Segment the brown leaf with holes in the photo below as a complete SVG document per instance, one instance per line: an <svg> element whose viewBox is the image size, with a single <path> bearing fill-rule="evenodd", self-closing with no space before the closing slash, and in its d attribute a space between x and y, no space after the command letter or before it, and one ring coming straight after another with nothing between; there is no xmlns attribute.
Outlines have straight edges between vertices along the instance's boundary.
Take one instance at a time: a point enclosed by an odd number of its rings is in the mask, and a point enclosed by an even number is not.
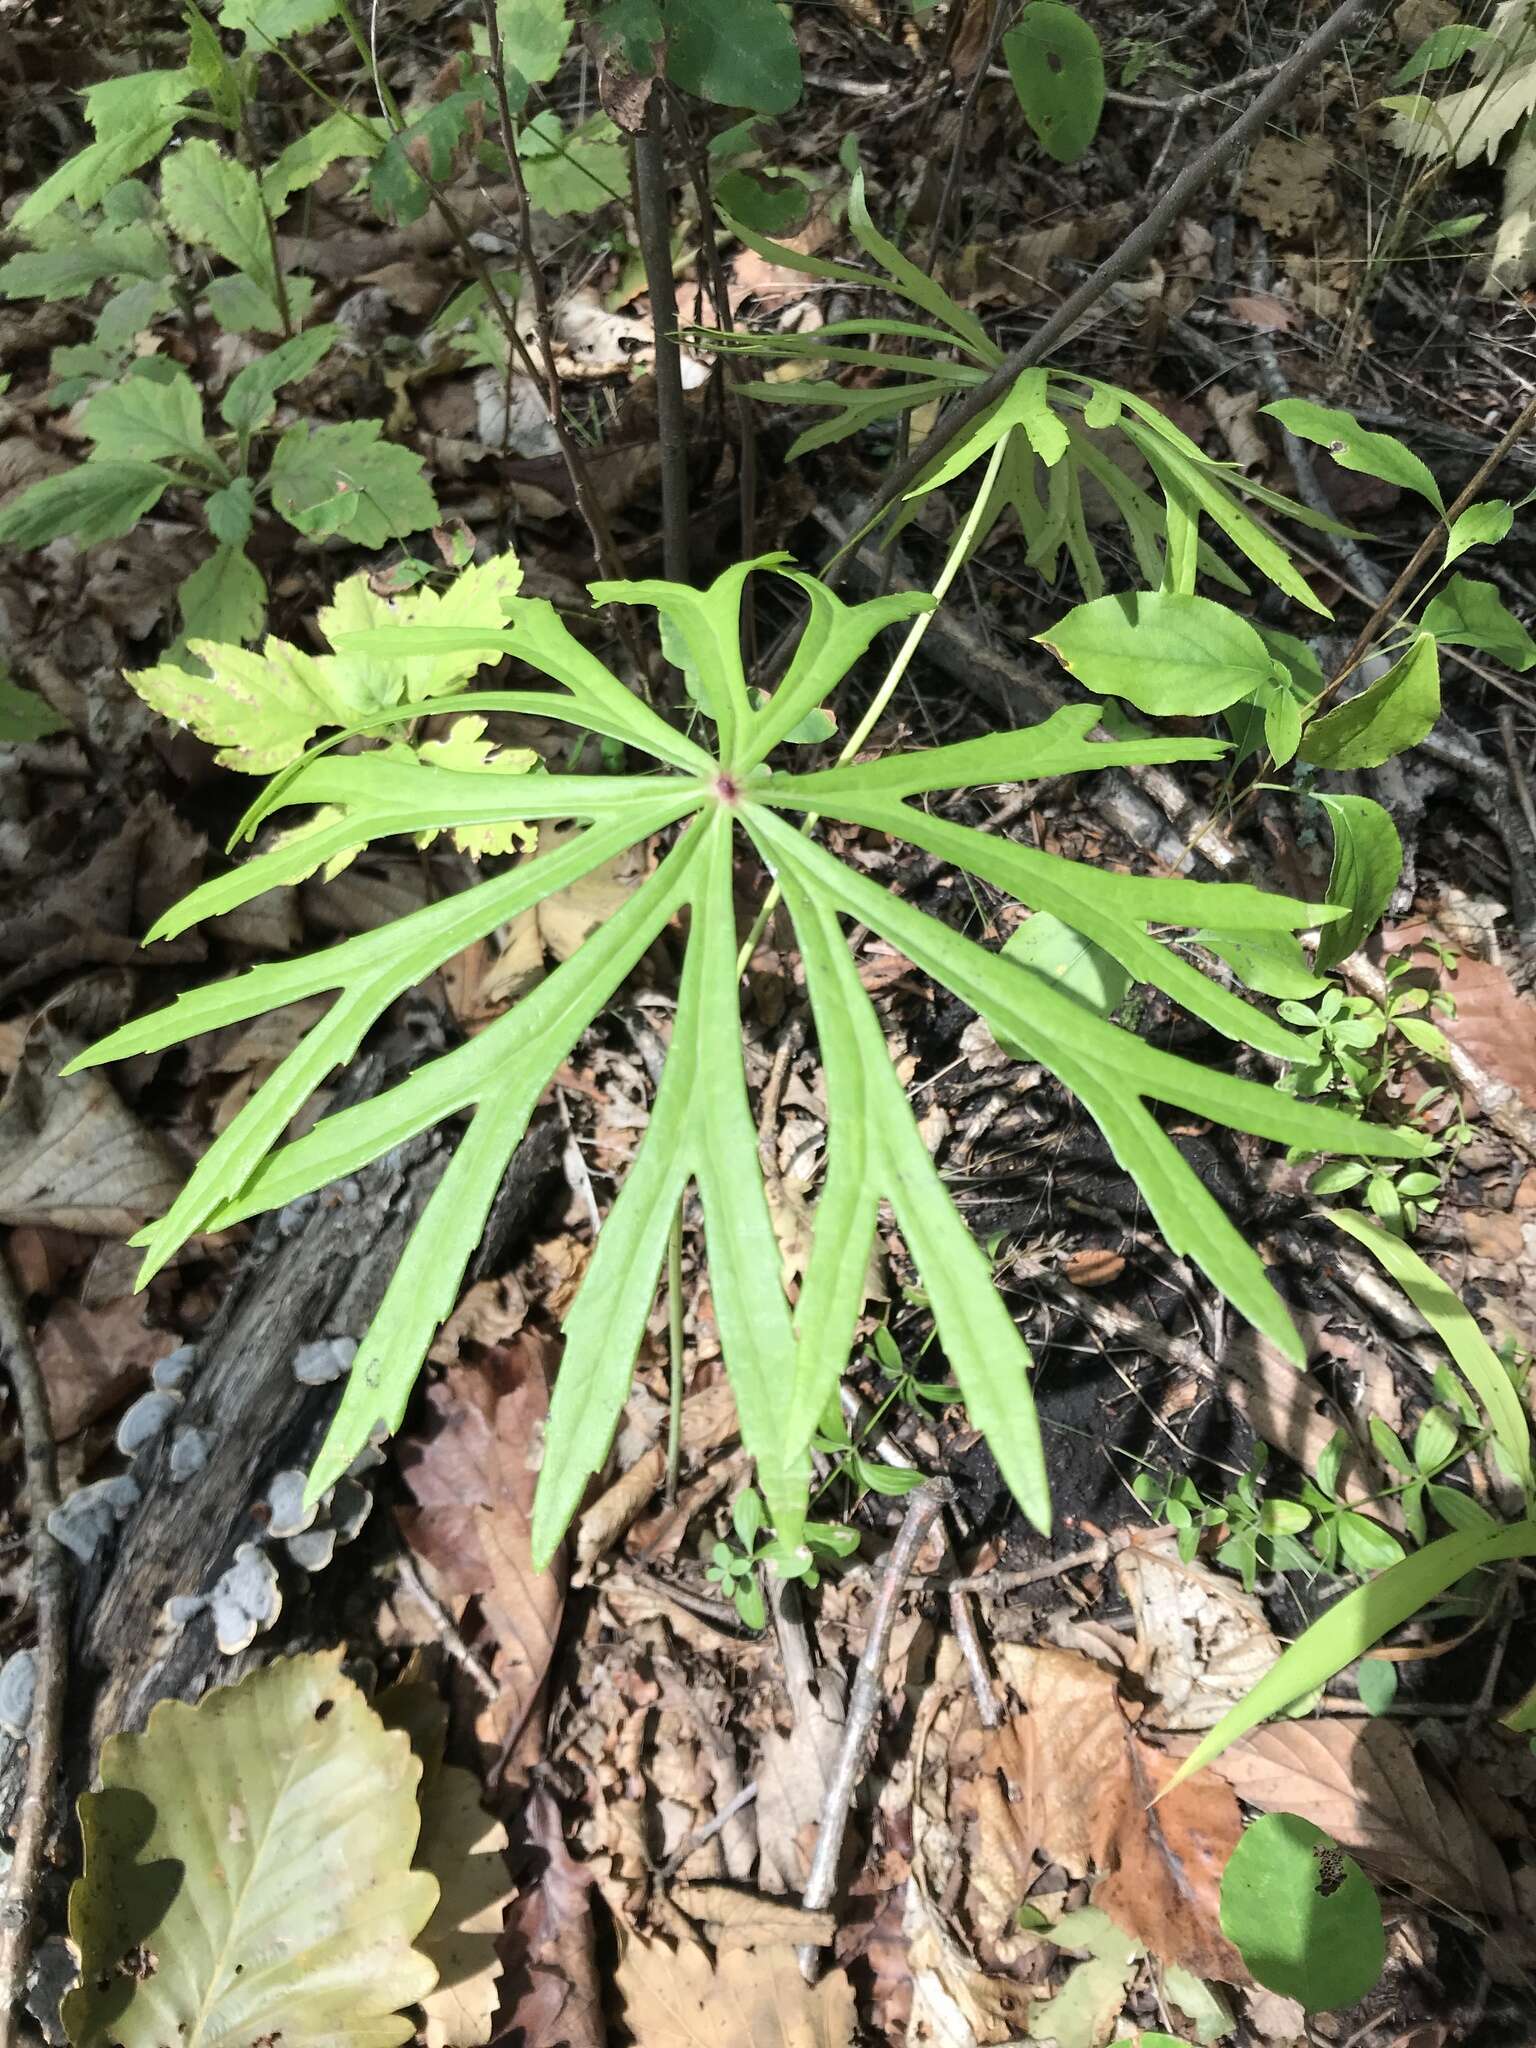
<svg viewBox="0 0 1536 2048"><path fill-rule="evenodd" d="M1241 1814L1228 1786L1193 1780L1152 1805L1174 1770L1173 1761L1137 1735L1122 1705L1116 1672L1074 1652L999 1643L998 1665L1026 1709L1011 1724L1018 1746L1017 1811L1039 1851L1077 1877L1100 1873L1092 1899L1162 1960L1226 1982L1247 1982L1241 1960L1219 1931L1220 1874L1242 1831Z"/></svg>
<svg viewBox="0 0 1536 2048"><path fill-rule="evenodd" d="M1408 1887L1452 1910L1507 1915L1515 1908L1508 1873L1492 1841L1449 1791L1424 1775L1403 1728L1388 1720L1344 1720L1331 1717L1269 1725L1236 1743L1210 1767L1246 1802L1264 1811L1293 1812L1321 1827L1376 1876Z"/></svg>
<svg viewBox="0 0 1536 2048"><path fill-rule="evenodd" d="M853 2037L855 2011L852 1985L840 1969L828 1973L814 1986L805 1984L792 1947L779 1944L760 1952L738 1947L724 1951L714 1967L705 1949L693 1943L676 1949L633 1939L625 1945L614 1979L624 2002L624 2019L638 2048L718 2048L723 2041L735 2048L847 2048Z"/></svg>

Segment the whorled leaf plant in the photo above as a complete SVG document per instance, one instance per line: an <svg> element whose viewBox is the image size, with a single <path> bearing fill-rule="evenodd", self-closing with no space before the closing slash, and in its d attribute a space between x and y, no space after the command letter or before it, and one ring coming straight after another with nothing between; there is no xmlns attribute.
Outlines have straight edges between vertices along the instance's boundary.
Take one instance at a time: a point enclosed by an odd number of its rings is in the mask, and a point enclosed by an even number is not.
<svg viewBox="0 0 1536 2048"><path fill-rule="evenodd" d="M535 1508L534 1552L547 1561L612 1441L650 1309L673 1212L691 1183L701 1202L713 1301L742 1429L781 1546L798 1544L806 1513L810 1444L852 1347L881 1201L888 1203L929 1295L953 1376L1023 1511L1046 1527L1050 1495L1030 1388L1031 1356L923 1142L848 946L843 921L857 919L970 1005L1005 1043L1052 1070L1095 1120L1168 1238L1250 1320L1300 1363L1301 1345L1260 1259L1157 1121L1156 1102L1290 1146L1374 1156L1417 1156L1426 1142L1152 1047L1028 967L1003 958L845 864L803 829L817 815L903 840L1062 920L1231 1040L1282 1061L1305 1055L1306 1042L1152 931L1169 926L1209 941L1290 933L1344 913L1250 888L1100 871L933 816L913 798L1132 763L1210 760L1221 743L1177 736L1093 739L1096 708L1074 705L1023 731L809 773L779 771L770 760L887 625L931 607L911 593L850 605L778 554L730 568L705 592L668 582L595 583L594 602L651 606L683 659L715 743L706 748L637 700L569 631L548 603L516 596L487 569L470 604L453 589L392 626L354 598L328 615L337 655L317 660L269 641L267 655L198 645L212 673L180 711L208 738L240 730L226 758L255 769L285 757L251 727L265 661L293 754L323 725L373 729L449 709L520 710L606 737L655 764L644 774L498 774L479 741L434 761L405 746L343 757L324 744L275 776L246 822L283 807L319 807L309 827L190 893L149 935L166 938L388 835L511 833L527 820L580 820L581 833L455 896L305 958L255 967L111 1033L78 1066L153 1051L328 991L333 1004L208 1150L168 1214L142 1232L145 1281L195 1232L220 1229L318 1190L427 1128L464 1115L468 1124L387 1289L310 1478L318 1495L377 1433L396 1428L436 1327L449 1312L501 1178L552 1073L665 927L687 930L669 1055L648 1125L570 1309ZM373 1099L331 1113L286 1143L284 1128L391 1002L461 949L638 842L667 841L650 878L569 960L482 1032ZM784 1291L744 1074L733 863L743 840L780 884L800 949L827 1084L827 1167L803 1289L793 1308ZM803 593L807 617L787 673L766 700L754 705L739 652L742 593L752 570L785 576ZM560 687L456 693L477 665L506 655ZM164 671L146 693L170 710Z"/></svg>

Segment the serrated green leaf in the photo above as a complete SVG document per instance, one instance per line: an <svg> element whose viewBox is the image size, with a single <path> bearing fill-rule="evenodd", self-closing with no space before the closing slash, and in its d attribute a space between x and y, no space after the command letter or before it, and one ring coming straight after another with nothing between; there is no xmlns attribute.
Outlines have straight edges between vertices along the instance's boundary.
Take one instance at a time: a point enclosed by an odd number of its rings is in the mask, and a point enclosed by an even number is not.
<svg viewBox="0 0 1536 2048"><path fill-rule="evenodd" d="M1494 583L1455 575L1425 609L1423 627L1443 644L1471 646L1492 654L1512 668L1523 672L1536 664L1536 640L1505 605Z"/></svg>
<svg viewBox="0 0 1536 2048"><path fill-rule="evenodd" d="M66 729L66 723L36 694L15 684L6 670L0 666L0 745L32 742Z"/></svg>
<svg viewBox="0 0 1536 2048"><path fill-rule="evenodd" d="M1322 407L1306 399L1283 399L1263 406L1262 413L1277 419L1287 431L1324 449L1341 468L1365 474L1418 493L1438 512L1444 511L1444 500L1435 479L1425 463L1394 436L1365 429L1346 410Z"/></svg>
<svg viewBox="0 0 1536 2048"><path fill-rule="evenodd" d="M70 200L83 211L99 203L112 188L164 150L197 82L184 70L149 70L103 81L85 92L85 109L97 140L71 156L20 204L10 223L18 233L29 234Z"/></svg>
<svg viewBox="0 0 1536 2048"><path fill-rule="evenodd" d="M1153 590L1100 598L1080 606L1055 625L1036 635L1075 677L1097 693L1117 696L1154 716L1199 715L1236 702L1268 683L1273 662L1261 638L1247 621L1223 605L1195 596Z"/></svg>
<svg viewBox="0 0 1536 2048"><path fill-rule="evenodd" d="M0 268L0 294L15 299L37 297L49 302L82 296L103 279L135 278L159 282L169 277L170 263L164 239L151 227L140 222L116 226L99 224L80 234L72 233L41 248L15 255Z"/></svg>
<svg viewBox="0 0 1536 2048"><path fill-rule="evenodd" d="M162 172L162 203L173 228L187 242L210 249L252 279L265 293L275 294L275 275L259 186L254 173L206 140L194 137L166 159Z"/></svg>
<svg viewBox="0 0 1536 2048"><path fill-rule="evenodd" d="M339 0L223 0L220 12L221 26L244 34L248 43L260 50L295 35L311 33L335 17L339 10Z"/></svg>
<svg viewBox="0 0 1536 2048"><path fill-rule="evenodd" d="M210 495L204 505L210 531L216 540L234 547L243 546L252 529L255 507L255 491L250 479L242 476Z"/></svg>
<svg viewBox="0 0 1536 2048"><path fill-rule="evenodd" d="M520 111L532 86L553 80L569 43L573 25L567 14L566 0L496 0L496 18L513 109Z"/></svg>
<svg viewBox="0 0 1536 2048"><path fill-rule="evenodd" d="M181 584L177 595L186 639L237 643L258 638L266 615L266 587L260 572L238 546L223 545Z"/></svg>
<svg viewBox="0 0 1536 2048"><path fill-rule="evenodd" d="M244 437L258 431L269 423L276 409L276 393L283 385L301 380L317 367L333 345L340 330L333 324L326 324L294 337L245 367L232 380L221 401L220 412L227 425Z"/></svg>
<svg viewBox="0 0 1536 2048"><path fill-rule="evenodd" d="M0 543L31 549L68 534L82 547L117 538L131 530L176 480L172 473L148 462L92 460L33 484L0 510Z"/></svg>
<svg viewBox="0 0 1536 2048"><path fill-rule="evenodd" d="M1105 97L1105 74L1098 39L1092 27L1071 7L1054 0L1031 0L1002 40L1003 53L1021 109L1042 147L1059 163L1072 164L1088 150L1097 131Z"/></svg>
<svg viewBox="0 0 1536 2048"><path fill-rule="evenodd" d="M299 531L312 536L340 533L362 548L381 548L388 539L433 527L442 517L419 454L381 439L382 422L358 420L313 427L303 422L288 430L277 445L269 477L273 507Z"/></svg>
<svg viewBox="0 0 1536 2048"><path fill-rule="evenodd" d="M296 756L322 726L346 723L345 709L337 705L316 659L272 637L260 652L222 643L228 636L220 634L220 640L199 640L192 650L209 668L206 676L195 674L171 662L128 674L127 680L147 704L217 748L219 764L255 774L279 767Z"/></svg>
<svg viewBox="0 0 1536 2048"><path fill-rule="evenodd" d="M771 0L734 0L728 18L713 0L661 0L666 37L666 75L671 83L707 101L764 114L784 113L798 101L803 90L800 56L791 19Z"/></svg>
<svg viewBox="0 0 1536 2048"><path fill-rule="evenodd" d="M628 156L620 131L605 114L595 115L568 132L554 110L545 109L521 131L517 147L531 204L551 216L591 212L616 200L627 201L629 182Z"/></svg>
<svg viewBox="0 0 1536 2048"><path fill-rule="evenodd" d="M1445 1346L1482 1409L1509 1468L1531 1498L1534 1492L1530 1426L1518 1391L1472 1315L1452 1289L1400 1238L1381 1230L1358 1215L1334 1211L1328 1219L1363 1245L1403 1290Z"/></svg>
<svg viewBox="0 0 1536 2048"><path fill-rule="evenodd" d="M260 175L261 192L274 215L281 215L293 193L309 188L334 162L357 158L373 161L384 151L390 135L386 124L342 110L331 114L290 142Z"/></svg>
<svg viewBox="0 0 1536 2048"><path fill-rule="evenodd" d="M76 2048L158 2048L169 2040L194 2048L267 2036L353 2048L386 2048L414 2037L414 2022L401 2012L431 1991L437 1970L412 1944L437 1903L436 1880L410 1867L420 1825L415 1792L421 1771L404 1734L387 1732L356 1685L341 1675L339 1651L274 1661L234 1686L214 1688L195 1708L172 1700L154 1707L143 1735L115 1735L102 1747L100 1788L80 1800L86 1871L70 1892L70 1931L82 1958L82 1981L64 2000L65 2023ZM133 1955L150 1959L145 1968L123 1967Z"/></svg>
<svg viewBox="0 0 1536 2048"><path fill-rule="evenodd" d="M302 324L314 296L313 280L289 274L283 279L290 320L287 324L272 290L242 273L210 279L202 292L209 311L222 329L231 333L285 334L288 324Z"/></svg>
<svg viewBox="0 0 1536 2048"><path fill-rule="evenodd" d="M1536 1555L1536 1521L1438 1539L1340 1600L1293 1643L1245 1697L1205 1734L1165 1788L1161 1796L1213 1761L1253 1728L1323 1686L1366 1651L1473 1570L1506 1559Z"/></svg>
<svg viewBox="0 0 1536 2048"><path fill-rule="evenodd" d="M1439 668L1435 636L1425 630L1383 676L1341 705L1313 720L1304 730L1299 758L1313 765L1337 771L1376 767L1419 743L1433 728L1440 714Z"/></svg>
<svg viewBox="0 0 1536 2048"><path fill-rule="evenodd" d="M178 366L168 366L171 374L162 378L133 373L94 396L83 409L80 424L97 449L93 460L120 461L187 461L206 473L224 474L209 445L203 429L201 398L189 375Z"/></svg>
<svg viewBox="0 0 1536 2048"><path fill-rule="evenodd" d="M1372 798L1313 793L1328 813L1333 835L1333 853L1326 900L1345 909L1346 917L1322 929L1316 956L1318 968L1325 970L1338 966L1375 928L1389 904L1401 872L1403 855L1400 837L1391 815Z"/></svg>

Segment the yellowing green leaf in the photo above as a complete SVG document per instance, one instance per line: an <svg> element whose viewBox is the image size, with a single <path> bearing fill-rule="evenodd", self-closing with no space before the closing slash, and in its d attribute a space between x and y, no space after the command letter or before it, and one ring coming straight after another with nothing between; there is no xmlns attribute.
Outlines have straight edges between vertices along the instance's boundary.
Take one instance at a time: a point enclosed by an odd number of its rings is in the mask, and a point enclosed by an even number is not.
<svg viewBox="0 0 1536 2048"><path fill-rule="evenodd" d="M316 659L270 636L260 652L203 640L193 641L192 650L211 672L199 677L171 663L128 674L127 679L143 701L217 748L219 764L251 773L269 772L295 758L320 727L345 723L345 714L336 707Z"/></svg>
<svg viewBox="0 0 1536 2048"><path fill-rule="evenodd" d="M1298 752L1303 762L1338 771L1375 767L1418 744L1434 727L1440 712L1439 671L1435 635L1425 630L1383 676L1343 704L1307 725Z"/></svg>
<svg viewBox="0 0 1536 2048"><path fill-rule="evenodd" d="M459 771L525 775L542 765L535 750L500 748L483 737L487 721L479 716L456 719L446 739L424 741L414 752L423 761ZM459 849L474 858L490 855L507 855L530 847L537 842L537 829L523 820L502 820L492 824L464 825L454 828L452 836ZM437 835L431 832L422 835L419 843L426 845Z"/></svg>
<svg viewBox="0 0 1536 2048"><path fill-rule="evenodd" d="M101 1789L80 1799L86 1871L70 1893L70 1932L83 1961L81 1983L65 2000L64 2017L75 2048L204 2048L265 2038L329 2048L384 2048L411 2040L415 2026L401 2011L430 1993L437 1970L412 1944L432 1914L439 1892L434 1878L411 1867L420 1825L415 1792L421 1769L404 1734L388 1732L355 1684L341 1675L340 1651L278 1660L193 1706L164 1701L152 1711L144 1734L112 1736L101 1751Z"/></svg>

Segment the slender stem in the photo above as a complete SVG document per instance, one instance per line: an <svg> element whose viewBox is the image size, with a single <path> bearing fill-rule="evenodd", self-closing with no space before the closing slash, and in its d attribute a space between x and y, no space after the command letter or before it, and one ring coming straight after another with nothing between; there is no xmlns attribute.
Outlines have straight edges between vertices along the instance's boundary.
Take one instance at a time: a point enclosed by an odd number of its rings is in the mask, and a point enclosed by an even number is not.
<svg viewBox="0 0 1536 2048"><path fill-rule="evenodd" d="M33 1596L37 1625L36 1684L28 1732L29 1754L11 1864L0 1892L0 2048L9 2048L20 2039L19 2023L32 1949L36 1896L42 1875L46 1837L61 1761L61 1732L66 1689L69 1582L63 1550L47 1528L48 1517L59 1504L54 1438L47 1391L27 1327L23 1307L6 1256L0 1251L0 1349L13 1388L20 1421L28 1483Z"/></svg>
<svg viewBox="0 0 1536 2048"><path fill-rule="evenodd" d="M821 1822L802 1901L806 1911L824 1911L832 1899L849 1808L865 1754L866 1744L884 1696L883 1670L899 1599L927 1533L953 1491L943 1481L926 1484L912 1495L900 1529L885 1562L869 1616L864 1647L856 1673L836 1761L827 1786ZM816 1973L818 1957L814 1946L807 1945L798 1950L802 1973L810 1980Z"/></svg>
<svg viewBox="0 0 1536 2048"><path fill-rule="evenodd" d="M648 96L643 125L634 138L634 195L655 339L655 373L658 431L660 440L664 574L670 580L687 583L689 572L687 421L682 384L677 309L672 263L669 195L665 159L662 94L654 88Z"/></svg>
<svg viewBox="0 0 1536 2048"><path fill-rule="evenodd" d="M721 370L734 401L739 433L738 485L740 557L749 559L756 554L757 447L752 402L742 394L740 373L728 357L721 356ZM708 276L717 327L725 334L735 334L734 319L714 226L714 207L707 153L689 134L690 168L701 220L700 253ZM744 607L743 623L748 671L756 668L756 622L750 607Z"/></svg>
<svg viewBox="0 0 1536 2048"><path fill-rule="evenodd" d="M836 766L845 766L863 746L905 674L937 610L968 558L1011 438L1011 432L995 443L979 490L952 543L933 590L935 607L914 619L874 698L837 757ZM738 976L744 972L783 893L778 882L773 883L740 951L737 966ZM820 822L818 813L807 813L799 830L808 834Z"/></svg>
<svg viewBox="0 0 1536 2048"><path fill-rule="evenodd" d="M513 311L508 311L482 263L476 271L489 286L498 319L531 380L544 391L548 420L559 446L579 512L587 528L600 574L611 581L623 572L605 513L593 488L590 475L566 419L554 346L553 321L546 283L534 245L531 208L522 170L507 85L504 53L494 0L481 0L502 143L517 198L520 256L533 299L542 366L542 377L528 352ZM637 641L631 645L632 628L626 642L642 679L644 671ZM446 200L434 191L445 220L453 221ZM462 247L470 247L467 237L458 238Z"/></svg>
<svg viewBox="0 0 1536 2048"><path fill-rule="evenodd" d="M825 573L829 582L836 581L853 543L905 493L928 466L1010 389L1021 372L1043 361L1113 286L1154 252L1168 229L1187 213L1196 196L1287 99L1302 79L1331 51L1365 11L1368 0L1343 0L1343 4L1290 56L1239 117L1190 160L1143 219L1026 343L1010 353L985 381L977 385L937 423L932 433L885 481L849 540Z"/></svg>
<svg viewBox="0 0 1536 2048"><path fill-rule="evenodd" d="M669 1403L665 1491L664 1498L669 1507L675 1502L680 1474L683 1399L684 1313L682 1287L682 1257L683 1201L680 1197L672 1215L667 1247L668 1328L669 1348Z"/></svg>

